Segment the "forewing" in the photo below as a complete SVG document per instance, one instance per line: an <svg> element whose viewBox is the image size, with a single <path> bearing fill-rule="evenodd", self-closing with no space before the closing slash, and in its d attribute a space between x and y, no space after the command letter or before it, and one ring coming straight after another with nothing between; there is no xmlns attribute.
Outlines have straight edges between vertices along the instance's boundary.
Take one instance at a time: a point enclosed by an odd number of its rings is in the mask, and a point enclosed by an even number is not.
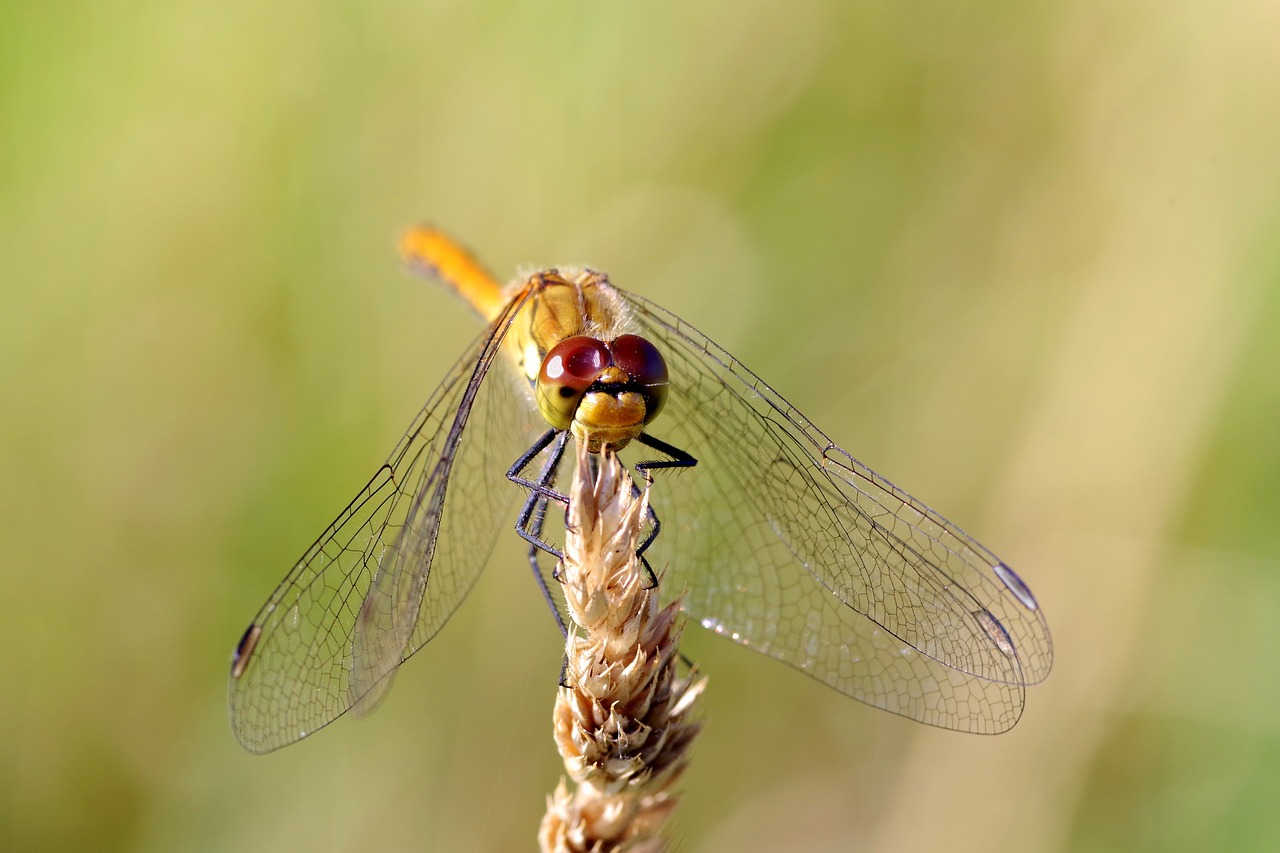
<svg viewBox="0 0 1280 853"><path fill-rule="evenodd" d="M473 379L474 399L465 394L444 446L449 449L431 464L413 465L418 481L407 490L415 496L406 523L381 563L359 613L353 640L353 668L348 690L354 709L364 712L376 705L390 687L395 668L434 636L472 586L491 551L497 530L514 518L512 509L521 492L505 478L507 470L542 429L526 382L515 376L510 359L498 352L483 382Z"/></svg>
<svg viewBox="0 0 1280 853"><path fill-rule="evenodd" d="M1026 685L1044 679L1051 665L1052 647L1044 617L1030 591L1010 569L955 526L851 458L761 380L706 337L670 313L629 293L637 332L652 339L667 357L672 381L665 410L649 431L694 455L698 466L660 477L651 498L664 527L655 545L655 568L668 568L667 586L686 593L684 608L705 626L745 646L788 663L855 699L937 726L986 733L1005 731L1019 719Z"/></svg>
<svg viewBox="0 0 1280 853"><path fill-rule="evenodd" d="M445 377L383 466L323 535L312 545L263 606L238 647L230 684L232 725L240 742L251 752L268 752L307 736L359 703L367 707L380 697L397 665L433 637L473 585L489 555L498 532L518 493L501 476L517 453L527 418L511 411L518 391L500 353L502 340L518 305L514 304L473 343ZM484 381L495 363L501 365Z"/></svg>

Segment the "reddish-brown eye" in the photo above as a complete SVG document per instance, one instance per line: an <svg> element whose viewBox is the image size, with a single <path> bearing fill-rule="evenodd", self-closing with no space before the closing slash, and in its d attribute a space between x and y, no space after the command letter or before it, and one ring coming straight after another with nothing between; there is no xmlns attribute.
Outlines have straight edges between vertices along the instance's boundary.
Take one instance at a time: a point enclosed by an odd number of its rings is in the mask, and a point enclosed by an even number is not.
<svg viewBox="0 0 1280 853"><path fill-rule="evenodd" d="M650 423L662 409L667 395L669 375L665 360L656 347L646 339L635 335L623 335L613 341L610 347L614 364L626 372L633 383L639 384L646 403L645 424Z"/></svg>
<svg viewBox="0 0 1280 853"><path fill-rule="evenodd" d="M610 363L609 351L601 341L585 336L573 336L562 341L550 350L543 360L536 384L535 395L540 411L551 426L557 429L569 429L578 404L589 386Z"/></svg>

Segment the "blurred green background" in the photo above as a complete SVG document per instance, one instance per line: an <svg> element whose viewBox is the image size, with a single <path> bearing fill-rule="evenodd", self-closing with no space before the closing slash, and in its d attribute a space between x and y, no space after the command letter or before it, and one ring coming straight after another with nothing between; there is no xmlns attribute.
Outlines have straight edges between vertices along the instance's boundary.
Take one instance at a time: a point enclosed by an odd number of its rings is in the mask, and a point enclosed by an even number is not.
<svg viewBox="0 0 1280 853"><path fill-rule="evenodd" d="M686 649L711 677L702 735L673 832L685 851L1278 849L1280 841L1280 301L1280 7L1270 0L1209 4L1138 2L442 3L69 2L0 4L0 672L0 850L530 850L544 799L562 772L548 733L560 647L512 535L452 624L406 667L383 710L262 759L241 752L226 723L229 651L274 584L371 474L477 326L460 301L399 271L393 245L402 226L428 220L459 234L503 277L533 266L587 262L687 318L750 365L856 455L988 542L1033 584L1054 629L1058 664L1012 733L993 739L931 730L848 701L791 671L691 629Z"/></svg>

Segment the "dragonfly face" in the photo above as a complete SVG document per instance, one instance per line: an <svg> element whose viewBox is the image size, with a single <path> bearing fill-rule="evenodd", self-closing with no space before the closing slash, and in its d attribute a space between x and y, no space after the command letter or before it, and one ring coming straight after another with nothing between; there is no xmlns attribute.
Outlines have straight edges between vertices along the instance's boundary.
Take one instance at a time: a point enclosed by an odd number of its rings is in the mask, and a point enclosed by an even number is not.
<svg viewBox="0 0 1280 853"><path fill-rule="evenodd" d="M352 709L367 710L385 693L398 666L437 633L475 582L500 531L510 528L520 492L508 482L514 460L563 451L565 435L597 452L603 445L685 453L681 477L658 477L650 499L663 524L649 555L664 569L667 588L684 591L683 608L700 625L754 651L782 661L854 699L934 726L993 734L1011 728L1023 711L1026 687L1048 676L1053 645L1040 604L1020 575L965 532L852 457L736 359L676 315L614 286L598 271L565 268L546 270L503 288L464 250L434 229L413 229L403 245L408 261L458 290L488 325L449 372L375 476L295 565L260 610L235 650L229 686L233 728L245 748L263 753L300 739ZM556 459L545 464L537 488L556 493Z"/></svg>
<svg viewBox="0 0 1280 853"><path fill-rule="evenodd" d="M608 342L580 335L567 338L552 348L543 359L535 387L535 397L541 413L554 430L569 430L578 441L587 442L590 452L599 452L605 445L619 451L640 433L659 413L666 399L668 380L667 367L658 350L645 339L635 335L624 335Z"/></svg>

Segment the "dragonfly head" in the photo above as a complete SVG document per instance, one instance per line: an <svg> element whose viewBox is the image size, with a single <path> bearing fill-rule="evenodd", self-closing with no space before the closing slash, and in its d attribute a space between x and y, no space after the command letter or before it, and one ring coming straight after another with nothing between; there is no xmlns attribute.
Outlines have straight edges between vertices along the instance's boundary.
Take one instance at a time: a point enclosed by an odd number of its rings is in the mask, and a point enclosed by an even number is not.
<svg viewBox="0 0 1280 853"><path fill-rule="evenodd" d="M637 335L622 335L610 342L580 335L567 338L552 348L542 361L535 387L535 396L540 412L554 429L569 429L578 440L587 442L589 449L595 453L607 445L618 450L640 434L644 427L656 417L665 403L669 379L666 362L653 344Z"/></svg>

